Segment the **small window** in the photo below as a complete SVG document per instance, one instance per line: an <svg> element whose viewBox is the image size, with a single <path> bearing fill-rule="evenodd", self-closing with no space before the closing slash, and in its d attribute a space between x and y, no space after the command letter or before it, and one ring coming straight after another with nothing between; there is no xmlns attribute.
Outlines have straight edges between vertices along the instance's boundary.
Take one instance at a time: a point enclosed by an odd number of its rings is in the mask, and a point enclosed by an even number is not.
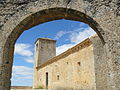
<svg viewBox="0 0 120 90"><path fill-rule="evenodd" d="M67 64L69 63L67 62L66 62Z"/></svg>
<svg viewBox="0 0 120 90"><path fill-rule="evenodd" d="M80 66L82 64L79 62L76 63Z"/></svg>
<svg viewBox="0 0 120 90"><path fill-rule="evenodd" d="M36 45L36 52L38 49L38 42Z"/></svg>
<svg viewBox="0 0 120 90"><path fill-rule="evenodd" d="M36 45L36 48L38 48L38 42Z"/></svg>
<svg viewBox="0 0 120 90"><path fill-rule="evenodd" d="M59 80L59 75L57 75L57 80Z"/></svg>

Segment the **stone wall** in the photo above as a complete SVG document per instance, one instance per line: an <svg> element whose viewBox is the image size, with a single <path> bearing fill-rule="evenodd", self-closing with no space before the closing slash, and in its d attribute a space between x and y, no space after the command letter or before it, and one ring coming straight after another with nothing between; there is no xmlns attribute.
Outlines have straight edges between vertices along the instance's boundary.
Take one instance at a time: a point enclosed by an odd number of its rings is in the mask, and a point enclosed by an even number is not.
<svg viewBox="0 0 120 90"><path fill-rule="evenodd" d="M96 90L95 78L94 63L93 46L90 40L88 39L86 40L72 48L65 52L49 60L45 63L38 67L37 68L38 72L37 70L38 77L35 78L37 78L35 84L37 85L34 87L38 87L41 86L45 88L46 88L46 71L48 74L48 88L52 88L52 90L85 90Z"/></svg>
<svg viewBox="0 0 120 90"><path fill-rule="evenodd" d="M94 63L95 67L94 65L95 69L95 76L96 84L96 88L99 88L101 90L107 90L107 83L106 85L107 81L106 83L107 79L107 78L106 74L108 69L107 64L108 64L106 60L105 61L106 57L105 48L106 48L102 43L99 37L97 36L93 36L89 39L92 41L93 45L94 60Z"/></svg>
<svg viewBox="0 0 120 90"><path fill-rule="evenodd" d="M55 20L62 19L66 19L79 21L83 22L87 24L96 31L102 42L104 46L103 45L104 55L105 55L101 63L103 63L103 61L107 62L107 66L106 73L103 75L106 81L105 85L104 87L103 82L96 82L98 86L102 87L103 87L102 90L118 90L120 89L120 0L0 0L0 90L10 90L11 80L10 82L11 76L12 66L13 62L14 46L15 43L18 38L23 32L24 31L36 25L50 21ZM98 51L100 51L102 47L98 45ZM95 70L103 69L104 71L104 67L100 67ZM102 89L98 87L97 90L101 90ZM100 77L96 78L96 79L100 80Z"/></svg>

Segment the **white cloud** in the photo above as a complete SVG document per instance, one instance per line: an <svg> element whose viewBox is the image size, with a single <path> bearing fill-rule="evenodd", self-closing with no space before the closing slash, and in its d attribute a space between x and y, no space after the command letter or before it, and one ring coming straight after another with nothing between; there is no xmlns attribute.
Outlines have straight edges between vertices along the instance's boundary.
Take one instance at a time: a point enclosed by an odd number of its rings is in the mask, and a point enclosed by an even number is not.
<svg viewBox="0 0 120 90"><path fill-rule="evenodd" d="M56 55L58 55L64 52L75 45L76 44L66 44L62 45L56 48Z"/></svg>
<svg viewBox="0 0 120 90"><path fill-rule="evenodd" d="M34 58L32 57L26 57L24 60L29 63L34 63Z"/></svg>
<svg viewBox="0 0 120 90"><path fill-rule="evenodd" d="M59 39L66 34L71 34L76 32L76 33L81 31L85 29L84 28L85 24L84 23L80 23L79 28L78 28L74 30L64 31L66 30L62 31L62 30L60 31L55 35L54 39Z"/></svg>
<svg viewBox="0 0 120 90"><path fill-rule="evenodd" d="M13 66L12 70L13 68L13 75L25 75L28 76L26 75L32 76L33 72L33 68L24 66Z"/></svg>
<svg viewBox="0 0 120 90"><path fill-rule="evenodd" d="M71 34L70 36L70 40L71 42L76 44L79 43L88 38L91 36L94 36L92 35L96 34L94 30L93 29L89 27L90 28L86 28L81 32L76 32Z"/></svg>
<svg viewBox="0 0 120 90"><path fill-rule="evenodd" d="M28 82L30 86L32 84L33 72L33 68L24 66L13 66L12 79L12 85L22 85L20 84L24 85L28 85Z"/></svg>
<svg viewBox="0 0 120 90"><path fill-rule="evenodd" d="M31 46L30 44L18 43L15 45L15 54L18 54L22 56L32 56L33 54L34 53L30 50Z"/></svg>
<svg viewBox="0 0 120 90"><path fill-rule="evenodd" d="M64 31L59 31L56 35L54 39L58 39L67 33Z"/></svg>
<svg viewBox="0 0 120 90"><path fill-rule="evenodd" d="M83 29L79 28L75 30L71 31L68 32L69 34L69 38L66 40L70 40L70 43L69 44L65 44L57 47L56 51L56 55L58 55L64 52L70 48L81 42L86 39L89 38L89 37L94 35L95 34L96 34L94 30L93 29L89 27L90 28L81 28ZM67 32L66 32L66 33L67 33Z"/></svg>

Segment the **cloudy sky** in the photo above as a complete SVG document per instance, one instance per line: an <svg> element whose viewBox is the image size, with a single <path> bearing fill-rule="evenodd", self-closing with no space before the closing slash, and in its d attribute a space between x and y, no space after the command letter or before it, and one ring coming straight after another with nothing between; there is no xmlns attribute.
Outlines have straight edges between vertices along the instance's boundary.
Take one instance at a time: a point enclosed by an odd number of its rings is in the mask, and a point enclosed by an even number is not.
<svg viewBox="0 0 120 90"><path fill-rule="evenodd" d="M27 30L20 36L15 45L14 58L14 63L12 73L12 86L32 86L33 78L33 74L34 56L34 43L38 37L39 38L43 37L46 38L50 38L56 40L57 40L56 46L56 54L58 55L63 52L84 40L89 37L95 34L95 33L88 25L81 22L66 20L55 20L57 21L53 21L38 25L28 30Z"/></svg>

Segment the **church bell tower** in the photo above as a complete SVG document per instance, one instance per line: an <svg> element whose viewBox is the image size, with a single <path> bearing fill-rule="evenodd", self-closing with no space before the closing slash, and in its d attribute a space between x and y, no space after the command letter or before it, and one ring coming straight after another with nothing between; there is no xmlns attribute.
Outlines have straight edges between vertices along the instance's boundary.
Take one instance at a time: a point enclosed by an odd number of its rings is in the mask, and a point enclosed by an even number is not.
<svg viewBox="0 0 120 90"><path fill-rule="evenodd" d="M46 38L41 38L37 39L37 41L35 43L35 65L36 67L39 66L44 63L49 59L55 56L56 56L56 40L54 40Z"/></svg>
<svg viewBox="0 0 120 90"><path fill-rule="evenodd" d="M53 57L56 56L56 40L54 40L46 38L38 38L35 43L35 47L34 62L34 75L33 80L34 78L33 88L39 88L37 86L39 78L38 71L37 67L41 65L42 64L43 64L48 60Z"/></svg>

